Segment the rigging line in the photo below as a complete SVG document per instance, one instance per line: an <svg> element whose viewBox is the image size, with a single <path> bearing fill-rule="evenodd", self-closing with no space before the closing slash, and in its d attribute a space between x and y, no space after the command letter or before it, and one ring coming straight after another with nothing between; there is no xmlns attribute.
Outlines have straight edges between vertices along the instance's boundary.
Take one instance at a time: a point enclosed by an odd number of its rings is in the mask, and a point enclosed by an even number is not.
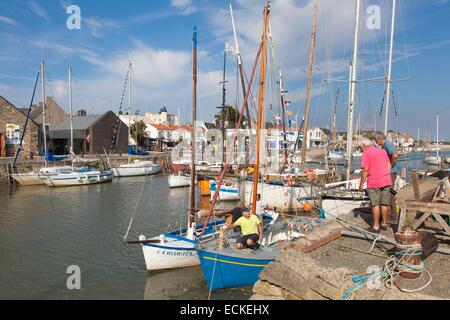
<svg viewBox="0 0 450 320"><path fill-rule="evenodd" d="M36 78L34 86L33 92L28 110L27 115L24 126L19 145L16 151L15 157L13 163L12 168L15 173L17 173L16 163L19 154L22 149L23 141L26 132L27 126L32 108L36 90L40 75L41 69L40 71L40 67L37 72Z"/></svg>
<svg viewBox="0 0 450 320"><path fill-rule="evenodd" d="M404 24L402 9L401 4L400 6L401 1L399 0L398 6L398 10L400 14L400 23L402 31L403 45L404 45L406 62L407 66L408 78L410 77L410 66L408 50L406 44L406 40L405 33L406 35Z"/></svg>
<svg viewBox="0 0 450 320"><path fill-rule="evenodd" d="M126 245L127 241L128 234L135 216L137 209L144 187L147 177L148 176L145 176L137 199L133 214L128 227L125 235L123 239L123 240Z"/></svg>
<svg viewBox="0 0 450 320"><path fill-rule="evenodd" d="M110 148L110 155L114 149L115 152L117 141L120 135L120 131L122 123L119 116L118 115L115 124L113 128L113 136ZM129 68L126 73L123 90L122 91L121 102L120 102L118 114L122 111L122 107L128 82L130 69L129 71ZM127 117L131 117L130 113ZM127 143L127 149L128 147L128 141Z"/></svg>

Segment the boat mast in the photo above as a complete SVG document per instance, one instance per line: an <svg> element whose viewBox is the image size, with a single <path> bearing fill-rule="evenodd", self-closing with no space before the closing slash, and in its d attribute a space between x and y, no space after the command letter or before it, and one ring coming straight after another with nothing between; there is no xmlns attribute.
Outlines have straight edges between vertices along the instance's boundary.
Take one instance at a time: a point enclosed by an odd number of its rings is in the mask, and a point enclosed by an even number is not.
<svg viewBox="0 0 450 320"><path fill-rule="evenodd" d="M191 157L192 161L191 165L190 182L190 197L189 218L189 222L188 227L192 229L192 225L195 221L195 163L196 141L196 106L197 84L197 30L194 26L193 37L193 72L192 95L192 119L193 123L192 128L192 152Z"/></svg>
<svg viewBox="0 0 450 320"><path fill-rule="evenodd" d="M388 75L386 82L387 80L386 100L385 117L384 130L384 134L387 135L388 115L390 99L391 91L391 85L392 81L391 76L392 67L393 45L394 38L395 22L396 0L393 0L392 14L391 23L390 46L389 54Z"/></svg>
<svg viewBox="0 0 450 320"><path fill-rule="evenodd" d="M226 116L227 112L226 111L227 108L226 103L226 71L226 47L224 50L224 54L223 75L223 79L221 83L219 84L222 84L222 105L216 108L221 109L222 113L222 124L221 128L222 132L222 160L221 171L223 168L226 160L225 159L225 126Z"/></svg>
<svg viewBox="0 0 450 320"><path fill-rule="evenodd" d="M270 6L268 3L264 8L263 14L264 18L261 52L260 79L258 102L258 118L256 134L256 150L255 165L253 177L252 209L252 213L256 215L256 208L257 192L259 176L260 147L261 131L262 124L263 118L263 109L265 90L266 61L267 41L267 31L268 19L270 11Z"/></svg>
<svg viewBox="0 0 450 320"><path fill-rule="evenodd" d="M45 69L44 56L42 52L41 68L42 76L41 86L42 94L42 108L43 124L42 122L43 132L44 152L44 162L46 168L48 166L47 157L47 146L46 125L46 108L45 87Z"/></svg>
<svg viewBox="0 0 450 320"><path fill-rule="evenodd" d="M357 64L358 48L358 40L359 20L360 4L360 0L357 0L356 6L355 25L354 42L354 46L353 59L350 66L350 90L348 112L348 119L347 142L347 153L346 176L346 181L350 180L351 176L351 167L353 144L353 116L355 101L356 77Z"/></svg>
<svg viewBox="0 0 450 320"><path fill-rule="evenodd" d="M69 151L72 157L73 153L74 155L73 148L73 107L72 102L73 104L72 96L72 92L71 77L72 69L70 64L68 69L69 81L69 96L70 116L70 147Z"/></svg>
<svg viewBox="0 0 450 320"><path fill-rule="evenodd" d="M285 100L284 96L286 92L288 91L284 90L281 70L279 70L279 85L280 91L281 103L282 111L281 109L282 115L282 124L283 136L284 146L283 144L284 152L284 164L286 164L288 160L287 138L286 133L286 126L285 115L286 111L285 104Z"/></svg>
<svg viewBox="0 0 450 320"><path fill-rule="evenodd" d="M439 139L438 141L439 133L439 116L437 113L437 123L436 138L436 145L437 151L436 156L439 157Z"/></svg>
<svg viewBox="0 0 450 320"><path fill-rule="evenodd" d="M129 70L129 74L128 93L128 138L128 145L131 145L130 140L131 142L131 86L132 74L131 76L132 68L132 64L130 60L128 68Z"/></svg>
<svg viewBox="0 0 450 320"><path fill-rule="evenodd" d="M337 137L336 118L336 112L338 100L339 94L339 86L336 93L336 97L335 102L333 106L333 110L332 127L332 134L333 144L335 148L337 144Z"/></svg>
<svg viewBox="0 0 450 320"><path fill-rule="evenodd" d="M300 171L303 172L305 164L306 148L307 140L308 121L310 104L311 88L312 82L312 70L314 62L314 57L316 41L317 12L318 10L318 0L314 0L314 9L312 26L311 37L310 49L309 62L308 75L306 95L305 111L304 115L303 130L303 139L302 143L301 156Z"/></svg>
<svg viewBox="0 0 450 320"><path fill-rule="evenodd" d="M242 60L239 49L235 24L232 6L230 3L230 12L232 23L234 37L235 41L236 53L238 60L238 64L241 82L243 93L244 99L246 95L246 88L243 69ZM248 104L246 101L245 107L247 119L247 128L251 130L251 119Z"/></svg>

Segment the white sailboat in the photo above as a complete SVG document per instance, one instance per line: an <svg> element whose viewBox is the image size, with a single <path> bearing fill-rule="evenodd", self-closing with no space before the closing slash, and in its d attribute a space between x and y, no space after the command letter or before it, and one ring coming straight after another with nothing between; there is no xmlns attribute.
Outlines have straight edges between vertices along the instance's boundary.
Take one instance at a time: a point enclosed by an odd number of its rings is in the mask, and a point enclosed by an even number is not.
<svg viewBox="0 0 450 320"><path fill-rule="evenodd" d="M71 171L66 171L60 172L54 175L49 175L44 180L45 184L50 187L61 187L74 186L94 184L106 182L113 180L113 172L110 170L95 170L84 168L73 168L73 161ZM72 100L72 96L71 75L72 69L70 65L68 70L69 80L69 91L70 113L71 139L70 137L70 152L73 156L73 133Z"/></svg>
<svg viewBox="0 0 450 320"><path fill-rule="evenodd" d="M44 157L44 167L43 167L36 171L25 173L16 173L12 174L13 179L23 186L44 185L46 177L49 176L55 175L62 172L67 172L71 170L71 166L58 166L48 167L47 156L46 126L46 109L45 86L45 66L44 59L42 58L40 67L41 71L42 79L41 78L42 106L43 121L42 125L43 133Z"/></svg>
<svg viewBox="0 0 450 320"><path fill-rule="evenodd" d="M439 131L439 115L437 115L436 120L437 129L436 132L436 147L432 149L432 151L435 150L436 152L436 156L431 156L429 155L425 157L423 161L425 164L438 166L442 163L442 159L439 155Z"/></svg>
<svg viewBox="0 0 450 320"><path fill-rule="evenodd" d="M157 174L162 170L161 166L153 162L148 160L143 160L135 159L126 163L125 163L113 168L114 176L117 177L122 177L141 176ZM128 128L129 146L131 139L131 93L132 71L132 64L130 61L128 68L129 75L128 90ZM137 131L136 133L136 145L137 143Z"/></svg>
<svg viewBox="0 0 450 320"><path fill-rule="evenodd" d="M168 176L168 184L170 188L182 187L186 187L190 186L191 182L190 180L190 176L186 174L180 173L176 174L172 174Z"/></svg>

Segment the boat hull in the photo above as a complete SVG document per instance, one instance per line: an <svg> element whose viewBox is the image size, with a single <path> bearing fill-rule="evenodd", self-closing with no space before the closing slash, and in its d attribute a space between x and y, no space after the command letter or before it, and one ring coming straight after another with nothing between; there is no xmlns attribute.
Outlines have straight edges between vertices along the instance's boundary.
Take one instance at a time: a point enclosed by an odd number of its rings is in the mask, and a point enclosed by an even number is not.
<svg viewBox="0 0 450 320"><path fill-rule="evenodd" d="M15 181L24 186L43 185L45 184L45 180L37 173L31 173L29 174L13 174L12 176Z"/></svg>
<svg viewBox="0 0 450 320"><path fill-rule="evenodd" d="M219 199L222 201L236 201L240 200L239 188L238 188L236 184L233 184L229 186L225 185L221 185L219 192ZM210 195L212 200L214 196L214 194L217 188L217 183L216 185L215 181L211 181L210 184Z"/></svg>
<svg viewBox="0 0 450 320"><path fill-rule="evenodd" d="M17 181L20 184L24 186L41 185L45 185L45 181L48 176L54 176L59 174L59 173L71 171L72 168L68 166L56 166L52 167L45 167L40 169L39 172L21 173L12 175L13 179Z"/></svg>
<svg viewBox="0 0 450 320"><path fill-rule="evenodd" d="M269 207L273 208L289 210L303 208L305 201L310 199L312 193L310 184L305 184L302 186L289 186L267 183L260 183L258 185L258 193L260 193L263 200ZM250 204L253 185L253 181L245 181L245 202Z"/></svg>
<svg viewBox="0 0 450 320"><path fill-rule="evenodd" d="M181 241L171 241L164 243L149 243L143 244L142 248L147 270L158 270L194 266L200 264L197 253L192 243ZM152 238L152 239L156 240L160 237Z"/></svg>
<svg viewBox="0 0 450 320"><path fill-rule="evenodd" d="M146 175L152 175L161 172L161 167L158 165L152 165L150 166L126 166L113 168L114 176L119 177L141 176Z"/></svg>
<svg viewBox="0 0 450 320"><path fill-rule="evenodd" d="M426 164L431 165L440 165L442 161L441 157L437 157L431 156L433 157L429 156L431 157L426 157L423 162Z"/></svg>
<svg viewBox="0 0 450 320"><path fill-rule="evenodd" d="M155 270L159 270L177 268L199 265L200 263L195 247L198 242L197 242L186 237L186 229L176 232L174 232L159 236L150 238L150 243L145 242L146 237L142 235L139 237L139 241L143 241L142 246L146 267L148 271ZM222 221L209 223L205 231L203 238L207 240L208 238L216 233L216 228L221 226L226 222ZM198 234L202 229L204 225L200 225L196 230Z"/></svg>
<svg viewBox="0 0 450 320"><path fill-rule="evenodd" d="M253 285L258 279L260 273L270 262L274 261L276 257L268 259L252 259L219 254L212 251L197 249L197 253L199 257L204 274L207 281L209 290L215 290L227 288L233 288Z"/></svg>
<svg viewBox="0 0 450 320"><path fill-rule="evenodd" d="M62 187L75 186L95 184L107 182L112 181L114 176L112 171L105 172L95 171L94 172L78 173L74 173L62 174L54 176L49 176L45 181L46 184L51 187Z"/></svg>
<svg viewBox="0 0 450 320"><path fill-rule="evenodd" d="M182 187L186 187L190 186L190 178L189 176L175 175L169 175L168 178L168 184L170 188Z"/></svg>

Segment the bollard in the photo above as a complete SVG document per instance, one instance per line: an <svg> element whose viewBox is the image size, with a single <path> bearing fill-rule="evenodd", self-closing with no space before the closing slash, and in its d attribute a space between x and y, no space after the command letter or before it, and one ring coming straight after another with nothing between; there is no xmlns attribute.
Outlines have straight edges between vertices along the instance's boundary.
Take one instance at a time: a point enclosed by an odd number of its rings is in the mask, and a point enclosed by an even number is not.
<svg viewBox="0 0 450 320"><path fill-rule="evenodd" d="M395 233L395 238L398 244L396 247L397 250L404 250L408 248L408 246L415 246L421 244L422 234L413 230L411 226L406 225L400 231ZM419 267L422 263L420 255L413 256L405 256L398 258L404 263L413 266ZM407 279L416 279L420 277L422 273L405 272L401 272L400 277Z"/></svg>

